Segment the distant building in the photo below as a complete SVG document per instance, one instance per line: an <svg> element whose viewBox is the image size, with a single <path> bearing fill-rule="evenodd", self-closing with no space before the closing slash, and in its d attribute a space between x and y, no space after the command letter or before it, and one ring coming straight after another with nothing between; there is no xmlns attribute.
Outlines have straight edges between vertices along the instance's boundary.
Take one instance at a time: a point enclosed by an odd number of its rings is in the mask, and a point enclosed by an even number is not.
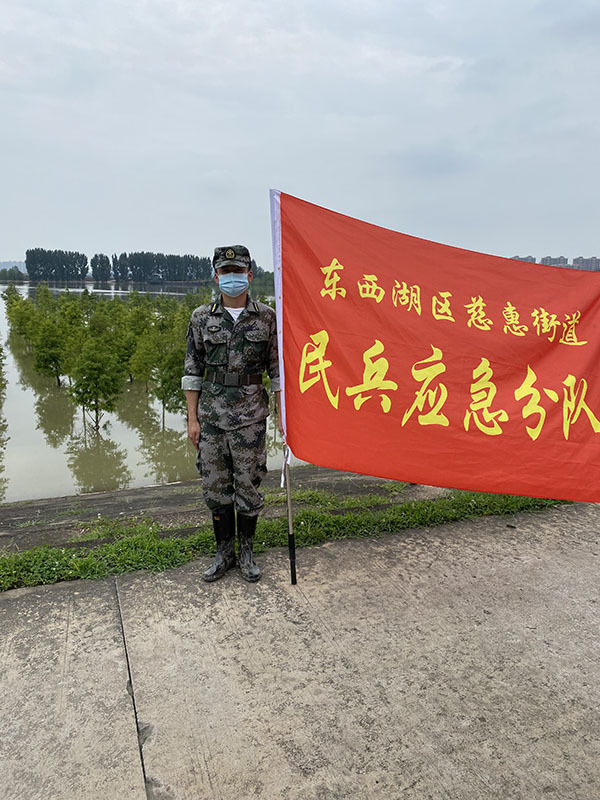
<svg viewBox="0 0 600 800"><path fill-rule="evenodd" d="M25 273L26 272L25 267L25 261L17 261L14 260L10 261L0 261L0 269L7 269L16 268Z"/></svg>
<svg viewBox="0 0 600 800"><path fill-rule="evenodd" d="M519 256L517 255L512 257L513 260L517 260L526 262L535 263L536 263L536 258L532 256Z"/></svg>
<svg viewBox="0 0 600 800"><path fill-rule="evenodd" d="M593 256L588 258L580 257L574 258L572 264L574 268L585 270L592 271L600 270L600 258Z"/></svg>
<svg viewBox="0 0 600 800"><path fill-rule="evenodd" d="M546 256L540 259L540 264L555 266L565 267L569 266L567 258L563 256L557 257Z"/></svg>

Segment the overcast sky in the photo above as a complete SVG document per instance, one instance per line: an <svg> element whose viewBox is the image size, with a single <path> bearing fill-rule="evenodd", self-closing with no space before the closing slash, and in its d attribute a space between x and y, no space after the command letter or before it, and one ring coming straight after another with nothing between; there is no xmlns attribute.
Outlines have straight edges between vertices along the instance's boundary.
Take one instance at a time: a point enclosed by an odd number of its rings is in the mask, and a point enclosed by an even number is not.
<svg viewBox="0 0 600 800"><path fill-rule="evenodd" d="M600 2L589 0L184 0L0 0L0 260L23 259L25 249L36 246L108 253L143 249L168 253L211 254L215 245L245 242L260 265L272 269L268 189L273 187L366 221L425 238L500 255L600 255L599 215L600 169Z"/></svg>

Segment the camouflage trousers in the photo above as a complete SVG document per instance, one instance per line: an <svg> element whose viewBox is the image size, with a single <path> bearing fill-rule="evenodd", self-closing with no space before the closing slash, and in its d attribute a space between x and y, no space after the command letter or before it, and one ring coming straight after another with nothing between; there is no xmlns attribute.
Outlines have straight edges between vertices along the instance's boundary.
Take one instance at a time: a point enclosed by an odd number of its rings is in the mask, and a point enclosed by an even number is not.
<svg viewBox="0 0 600 800"><path fill-rule="evenodd" d="M258 515L264 506L264 497L258 490L266 471L266 419L257 422L234 430L226 431L205 422L201 422L201 433L196 462L197 469L201 476L204 500L211 510L234 503L237 510L249 516Z"/></svg>

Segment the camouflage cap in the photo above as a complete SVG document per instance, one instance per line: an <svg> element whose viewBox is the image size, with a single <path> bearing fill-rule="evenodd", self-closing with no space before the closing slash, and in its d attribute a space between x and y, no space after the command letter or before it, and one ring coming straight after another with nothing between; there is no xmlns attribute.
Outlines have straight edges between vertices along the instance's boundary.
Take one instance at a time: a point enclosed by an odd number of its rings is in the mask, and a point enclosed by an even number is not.
<svg viewBox="0 0 600 800"><path fill-rule="evenodd" d="M212 263L214 270L227 265L233 265L245 267L249 270L251 269L251 259L249 251L245 246L239 245L215 248Z"/></svg>

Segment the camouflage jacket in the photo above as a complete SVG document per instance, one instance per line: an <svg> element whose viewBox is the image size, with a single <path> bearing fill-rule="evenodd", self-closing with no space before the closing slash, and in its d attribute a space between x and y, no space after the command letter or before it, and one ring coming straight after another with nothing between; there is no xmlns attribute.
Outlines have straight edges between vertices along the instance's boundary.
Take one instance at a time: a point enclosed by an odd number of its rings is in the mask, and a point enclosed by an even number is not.
<svg viewBox="0 0 600 800"><path fill-rule="evenodd" d="M235 323L232 317L225 309L221 299L196 308L192 314L189 326L182 389L199 391L198 417L224 430L232 430L255 422L268 416L268 396L262 385L258 384L237 387L204 381L205 369L246 374L267 372L271 380L271 391L280 391L276 319L274 310L266 305L248 298L246 306Z"/></svg>

